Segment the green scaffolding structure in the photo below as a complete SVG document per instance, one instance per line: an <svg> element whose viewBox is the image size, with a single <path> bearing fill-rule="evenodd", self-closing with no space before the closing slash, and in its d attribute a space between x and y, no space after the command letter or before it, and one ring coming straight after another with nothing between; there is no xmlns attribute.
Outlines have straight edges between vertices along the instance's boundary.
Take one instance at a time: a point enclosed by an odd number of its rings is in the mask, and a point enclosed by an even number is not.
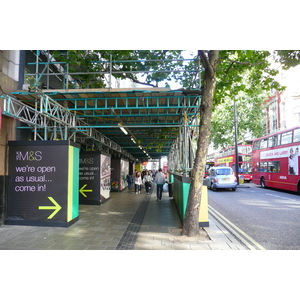
<svg viewBox="0 0 300 300"><path fill-rule="evenodd" d="M186 174L191 167L194 159L193 144L193 138L197 132L199 109L201 98L201 91L196 89L190 90L181 89L177 90L172 90L168 88L124 88L112 89L111 87L103 89L68 89L68 82L72 81L73 73L69 72L67 63L57 63L50 52L37 50L36 55L36 61L27 63L35 69L35 73L27 73L26 76L35 76L34 90L15 91L11 96L2 96L5 100L4 115L17 119L21 121L18 127L21 131L30 129L34 140L70 140L80 143L85 150L93 150L102 151L137 162L157 160L164 156L168 156L169 170L180 170ZM58 89L49 88L51 84L51 78L55 78L62 83L62 88ZM115 74L110 67L109 78ZM114 61L105 62L98 62L111 65Z"/></svg>

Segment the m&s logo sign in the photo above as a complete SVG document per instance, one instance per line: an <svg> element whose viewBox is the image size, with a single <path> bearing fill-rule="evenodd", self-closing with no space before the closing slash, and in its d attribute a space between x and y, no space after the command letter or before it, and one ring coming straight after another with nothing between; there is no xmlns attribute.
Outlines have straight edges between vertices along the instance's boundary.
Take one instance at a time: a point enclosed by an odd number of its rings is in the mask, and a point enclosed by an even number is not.
<svg viewBox="0 0 300 300"><path fill-rule="evenodd" d="M20 151L16 151L16 160L19 161L41 161L42 159L42 151L28 151L24 152Z"/></svg>

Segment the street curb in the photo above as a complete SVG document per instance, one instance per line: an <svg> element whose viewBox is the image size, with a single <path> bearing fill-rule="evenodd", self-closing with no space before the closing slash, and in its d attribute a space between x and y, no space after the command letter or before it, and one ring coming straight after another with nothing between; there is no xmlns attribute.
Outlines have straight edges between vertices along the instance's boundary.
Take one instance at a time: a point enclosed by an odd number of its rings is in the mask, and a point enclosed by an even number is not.
<svg viewBox="0 0 300 300"><path fill-rule="evenodd" d="M233 237L234 237L237 242L245 247L249 250L267 250L263 247L244 232L235 225L228 220L222 215L211 207L209 207L209 213L224 229L228 231L229 234Z"/></svg>
<svg viewBox="0 0 300 300"><path fill-rule="evenodd" d="M217 217L212 213L209 210L209 215L210 223L213 223L214 226L218 228L225 237L234 245L239 249L242 250L253 250L255 249L251 249L244 243L234 234L230 231L226 225ZM214 239L213 234L209 234L210 237L213 241Z"/></svg>

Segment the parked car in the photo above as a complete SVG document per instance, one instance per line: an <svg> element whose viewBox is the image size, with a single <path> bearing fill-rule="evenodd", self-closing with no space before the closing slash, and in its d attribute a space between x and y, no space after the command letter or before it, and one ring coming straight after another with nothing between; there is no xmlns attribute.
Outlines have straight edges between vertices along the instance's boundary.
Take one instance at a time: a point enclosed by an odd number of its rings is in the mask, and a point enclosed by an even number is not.
<svg viewBox="0 0 300 300"><path fill-rule="evenodd" d="M214 167L209 170L208 175L205 179L206 180L206 184L210 189L215 190L219 189L220 188L229 188L233 190L234 191L236 191L237 187L237 181L233 171L232 168L228 167Z"/></svg>

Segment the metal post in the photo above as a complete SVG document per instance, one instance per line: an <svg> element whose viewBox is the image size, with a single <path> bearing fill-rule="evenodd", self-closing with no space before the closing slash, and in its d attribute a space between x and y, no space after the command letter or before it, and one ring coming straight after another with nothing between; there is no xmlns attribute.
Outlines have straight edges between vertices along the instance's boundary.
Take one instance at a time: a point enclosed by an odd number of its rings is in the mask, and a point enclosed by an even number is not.
<svg viewBox="0 0 300 300"><path fill-rule="evenodd" d="M37 127L35 123L34 130L34 141L38 140L37 139ZM37 112L37 101L39 100L35 99L35 109Z"/></svg>
<svg viewBox="0 0 300 300"><path fill-rule="evenodd" d="M235 170L238 186L239 184L239 169L238 152L238 141L237 130L237 126L236 109L236 102L234 99L234 121L235 137Z"/></svg>
<svg viewBox="0 0 300 300"><path fill-rule="evenodd" d="M188 162L188 147L189 141L188 137L187 124L187 119L186 121L187 116L188 115L184 114L184 128L183 141L184 145L183 152L184 170L184 176L187 176Z"/></svg>
<svg viewBox="0 0 300 300"><path fill-rule="evenodd" d="M53 140L57 140L57 127L56 122L54 122L53 129Z"/></svg>
<svg viewBox="0 0 300 300"><path fill-rule="evenodd" d="M67 63L66 70L66 74L67 72L66 77L65 87L68 91L68 85L69 71L69 63ZM69 54L67 50L67 60L69 58Z"/></svg>
<svg viewBox="0 0 300 300"><path fill-rule="evenodd" d="M110 55L110 67L109 82L109 89L113 88L111 87L112 75L112 55Z"/></svg>
<svg viewBox="0 0 300 300"><path fill-rule="evenodd" d="M44 124L45 122L44 129L44 140L48 140L48 136L47 123L46 117L42 117L44 118Z"/></svg>
<svg viewBox="0 0 300 300"><path fill-rule="evenodd" d="M38 85L38 81L39 75L38 77L39 64L39 60L40 50L37 50L36 53L36 81L34 86L36 89Z"/></svg>
<svg viewBox="0 0 300 300"><path fill-rule="evenodd" d="M47 64L48 62L47 67L47 89L49 89L50 83L49 79L51 78L49 78L50 66L50 55L51 55L49 51L48 50Z"/></svg>
<svg viewBox="0 0 300 300"><path fill-rule="evenodd" d="M65 132L64 131L64 136L63 140L68 140L68 127L66 126L64 126Z"/></svg>
<svg viewBox="0 0 300 300"><path fill-rule="evenodd" d="M184 129L182 126L180 129L180 134L179 147L178 151L179 149L179 158L180 166L180 170L184 170L184 146L183 133Z"/></svg>
<svg viewBox="0 0 300 300"><path fill-rule="evenodd" d="M198 56L198 61L199 75L199 89L201 92L201 71L200 66L201 68L200 60L200 56Z"/></svg>

